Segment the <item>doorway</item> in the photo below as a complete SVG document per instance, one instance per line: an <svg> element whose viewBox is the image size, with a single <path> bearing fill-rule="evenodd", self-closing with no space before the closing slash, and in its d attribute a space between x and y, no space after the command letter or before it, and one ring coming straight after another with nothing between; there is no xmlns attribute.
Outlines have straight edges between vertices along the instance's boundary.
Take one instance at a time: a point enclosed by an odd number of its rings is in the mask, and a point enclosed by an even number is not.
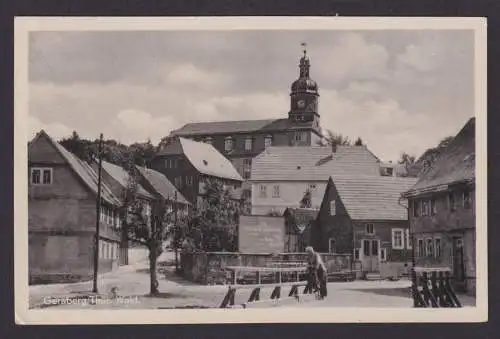
<svg viewBox="0 0 500 339"><path fill-rule="evenodd" d="M363 271L368 272L379 272L379 239L362 239L362 246L363 260L362 258Z"/></svg>
<svg viewBox="0 0 500 339"><path fill-rule="evenodd" d="M457 283L461 283L465 281L465 276L463 248L463 239L460 235L459 237L453 237L452 255L453 271L453 277Z"/></svg>

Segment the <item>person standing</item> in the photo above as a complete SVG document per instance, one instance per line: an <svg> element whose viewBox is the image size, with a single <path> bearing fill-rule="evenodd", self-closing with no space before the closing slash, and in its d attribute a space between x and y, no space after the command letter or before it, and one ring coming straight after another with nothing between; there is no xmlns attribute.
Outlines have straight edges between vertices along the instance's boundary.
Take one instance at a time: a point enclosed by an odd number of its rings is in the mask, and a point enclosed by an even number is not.
<svg viewBox="0 0 500 339"><path fill-rule="evenodd" d="M314 251L313 247L309 246L306 249L308 265L309 272L313 275L312 279L319 285L320 295L321 299L324 299L327 295L327 273L326 266L323 261L319 253Z"/></svg>

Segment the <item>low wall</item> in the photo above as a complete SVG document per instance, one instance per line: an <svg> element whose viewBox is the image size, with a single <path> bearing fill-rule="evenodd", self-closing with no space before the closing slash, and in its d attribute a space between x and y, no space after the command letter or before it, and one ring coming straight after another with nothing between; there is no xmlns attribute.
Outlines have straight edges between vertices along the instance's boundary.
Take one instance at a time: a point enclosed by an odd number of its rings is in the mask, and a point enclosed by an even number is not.
<svg viewBox="0 0 500 339"><path fill-rule="evenodd" d="M222 252L193 252L189 253L185 252L180 254L180 260L183 277L190 281L202 284L225 284L228 278L228 273L224 268L228 266L250 266L265 267L268 262L273 261L306 261L307 253L281 253L277 254L265 253L244 253ZM321 254L329 272L338 271L344 269L350 269L351 259L351 255L333 254Z"/></svg>
<svg viewBox="0 0 500 339"><path fill-rule="evenodd" d="M407 263L406 266L404 262L383 262L381 263L380 264L380 276L385 279L392 278L400 278L404 276L409 276L409 273L411 269L411 263Z"/></svg>

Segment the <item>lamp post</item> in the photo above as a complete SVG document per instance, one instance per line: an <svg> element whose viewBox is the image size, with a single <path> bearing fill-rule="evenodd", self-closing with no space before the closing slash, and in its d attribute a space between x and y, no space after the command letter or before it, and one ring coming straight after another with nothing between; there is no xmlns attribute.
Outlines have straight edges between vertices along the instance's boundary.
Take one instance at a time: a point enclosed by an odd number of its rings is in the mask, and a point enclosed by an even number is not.
<svg viewBox="0 0 500 339"><path fill-rule="evenodd" d="M101 200L101 192L102 170L102 156L103 136L102 132L100 135L98 151L98 185L97 189L96 212L96 226L94 244L94 261L93 284L93 288L92 292L97 294L98 290L97 281L98 276L99 256L99 250L100 228Z"/></svg>

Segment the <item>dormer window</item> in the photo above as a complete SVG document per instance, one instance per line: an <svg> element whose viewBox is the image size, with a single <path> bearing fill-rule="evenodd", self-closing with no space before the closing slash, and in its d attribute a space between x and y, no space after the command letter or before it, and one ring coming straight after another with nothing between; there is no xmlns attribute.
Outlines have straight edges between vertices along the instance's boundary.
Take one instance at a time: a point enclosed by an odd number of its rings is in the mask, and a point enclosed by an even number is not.
<svg viewBox="0 0 500 339"><path fill-rule="evenodd" d="M225 140L225 151L227 152L232 150L233 148L233 141L231 137L226 137Z"/></svg>
<svg viewBox="0 0 500 339"><path fill-rule="evenodd" d="M245 139L245 150L248 151L252 151L252 138L249 138Z"/></svg>

